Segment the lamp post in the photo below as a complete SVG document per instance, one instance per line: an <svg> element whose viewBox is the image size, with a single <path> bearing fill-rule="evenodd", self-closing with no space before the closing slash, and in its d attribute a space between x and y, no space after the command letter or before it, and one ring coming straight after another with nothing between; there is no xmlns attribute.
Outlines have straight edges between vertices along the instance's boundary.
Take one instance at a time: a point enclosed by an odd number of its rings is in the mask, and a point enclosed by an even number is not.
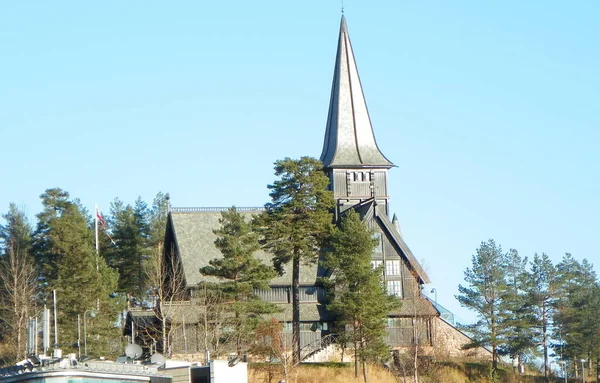
<svg viewBox="0 0 600 383"><path fill-rule="evenodd" d="M564 361L557 361L556 364L560 365L562 370L565 382L566 383L568 382L566 367L566 362Z"/></svg>
<svg viewBox="0 0 600 383"><path fill-rule="evenodd" d="M78 337L77 344L78 354L78 358L81 359L81 318L80 314L77 314L77 323Z"/></svg>
<svg viewBox="0 0 600 383"><path fill-rule="evenodd" d="M90 315L90 318L94 318L96 315L96 313L94 309L90 309L85 311L83 316L84 332L84 355L87 356L87 325L86 316L89 311Z"/></svg>
<svg viewBox="0 0 600 383"><path fill-rule="evenodd" d="M585 369L584 364L586 361L586 359L580 359L582 371L582 382L585 383Z"/></svg>
<svg viewBox="0 0 600 383"><path fill-rule="evenodd" d="M437 292L436 288L433 288L431 291L431 293L434 293L434 298L435 296L434 301L435 305L437 306Z"/></svg>

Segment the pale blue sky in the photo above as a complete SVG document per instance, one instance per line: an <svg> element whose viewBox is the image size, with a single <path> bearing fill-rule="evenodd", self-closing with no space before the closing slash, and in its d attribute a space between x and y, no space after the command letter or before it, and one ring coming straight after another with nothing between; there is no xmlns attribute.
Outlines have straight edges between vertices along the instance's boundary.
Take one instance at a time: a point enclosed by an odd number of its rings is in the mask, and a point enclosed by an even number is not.
<svg viewBox="0 0 600 383"><path fill-rule="evenodd" d="M106 211L115 196L130 203L139 195L149 202L158 191L171 193L173 206L260 206L269 200L266 185L274 180L272 162L283 157L319 156L322 146L340 18L340 1L272 1L209 2L107 1L97 3L25 1L1 4L0 11L0 142L2 169L0 212L6 212L10 201L26 207L32 217L41 209L38 196L49 187L62 187L91 209L96 201ZM480 241L493 238L507 249L513 246L526 256L545 251L557 262L566 251L599 264L596 236L600 230L599 175L600 26L597 22L600 4L593 1L345 1L345 13L378 144L386 156L398 166L390 171L392 211L399 216L404 237L433 280L440 303L464 318L472 316L452 298Z"/></svg>

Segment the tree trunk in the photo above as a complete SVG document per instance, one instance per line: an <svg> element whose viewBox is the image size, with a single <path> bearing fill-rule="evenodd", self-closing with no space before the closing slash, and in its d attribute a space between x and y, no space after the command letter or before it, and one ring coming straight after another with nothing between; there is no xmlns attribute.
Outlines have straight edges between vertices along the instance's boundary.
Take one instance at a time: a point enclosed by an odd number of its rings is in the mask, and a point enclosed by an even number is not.
<svg viewBox="0 0 600 383"><path fill-rule="evenodd" d="M358 356L358 344L355 339L354 344L354 348L355 374L355 378L359 377L358 376L359 369L358 368L359 363Z"/></svg>
<svg viewBox="0 0 600 383"><path fill-rule="evenodd" d="M162 300L159 304L159 307L161 319L161 333L163 353L168 356L170 356L169 350L168 337L167 329L167 325L166 321L167 321L166 315L164 311L164 306L162 302Z"/></svg>
<svg viewBox="0 0 600 383"><path fill-rule="evenodd" d="M300 258L299 254L295 254L293 259L292 282L292 292L293 320L293 341L293 363L295 364L300 363L300 319L299 296L299 285L300 263Z"/></svg>
<svg viewBox="0 0 600 383"><path fill-rule="evenodd" d="M545 381L549 383L549 379L548 372L549 374L548 359L548 349L547 338L547 334L546 321L545 314L544 312L542 321L543 323L543 327L542 332L543 330L542 341L543 345L544 363L544 373Z"/></svg>
<svg viewBox="0 0 600 383"><path fill-rule="evenodd" d="M413 327L413 334L414 352L413 357L414 383L418 383L418 367L419 345L418 338L419 340L418 326L417 328L418 323L415 314L415 316L412 321Z"/></svg>
<svg viewBox="0 0 600 383"><path fill-rule="evenodd" d="M545 303L545 299L542 302L542 343L543 347L544 367L544 372L545 382L549 382L549 371L548 350L548 343L547 324L548 320L547 315L547 311Z"/></svg>
<svg viewBox="0 0 600 383"><path fill-rule="evenodd" d="M497 369L497 359L498 355L497 352L496 325L495 311L496 309L495 305L493 305L491 311L491 323L490 327L491 331L490 337L491 341L492 353L492 359L493 357L492 364L493 372L495 373Z"/></svg>
<svg viewBox="0 0 600 383"><path fill-rule="evenodd" d="M365 350L364 349L364 341L362 341L361 344L362 355L361 359L362 363L363 375L364 383L368 383L368 377L367 368L366 359L364 355Z"/></svg>
<svg viewBox="0 0 600 383"><path fill-rule="evenodd" d="M288 377L289 373L288 368L288 364L289 364L286 356L284 355L282 359L281 358L282 364L282 369L284 376L284 381L287 382L288 382Z"/></svg>

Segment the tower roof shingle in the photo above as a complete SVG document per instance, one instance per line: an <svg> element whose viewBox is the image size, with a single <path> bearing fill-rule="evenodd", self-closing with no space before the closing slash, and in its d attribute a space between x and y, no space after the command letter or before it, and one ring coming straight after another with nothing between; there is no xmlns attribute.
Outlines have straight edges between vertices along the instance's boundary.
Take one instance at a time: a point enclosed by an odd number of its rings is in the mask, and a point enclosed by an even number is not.
<svg viewBox="0 0 600 383"><path fill-rule="evenodd" d="M339 37L327 123L323 149L320 159L326 167L334 168L363 167L375 167L390 168L394 166L379 150L374 135L354 56L344 16L342 16Z"/></svg>

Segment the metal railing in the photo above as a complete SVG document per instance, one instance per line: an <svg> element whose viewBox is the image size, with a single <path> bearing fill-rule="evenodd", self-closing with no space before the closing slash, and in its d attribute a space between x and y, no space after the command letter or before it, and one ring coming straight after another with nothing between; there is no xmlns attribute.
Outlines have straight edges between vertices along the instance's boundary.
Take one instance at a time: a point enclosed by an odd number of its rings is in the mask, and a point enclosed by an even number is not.
<svg viewBox="0 0 600 383"><path fill-rule="evenodd" d="M300 353L300 361L303 361L312 356L318 352L326 348L335 343L337 337L333 334L329 334L316 340L301 348Z"/></svg>
<svg viewBox="0 0 600 383"><path fill-rule="evenodd" d="M138 375L156 375L158 372L158 366L127 363L121 363L105 361L86 361L80 362L75 359L65 358L60 359L44 359L39 365L33 366L32 364L22 365L17 365L0 369L0 377L5 377L31 373L54 372L69 370L75 370L83 372L123 374Z"/></svg>

